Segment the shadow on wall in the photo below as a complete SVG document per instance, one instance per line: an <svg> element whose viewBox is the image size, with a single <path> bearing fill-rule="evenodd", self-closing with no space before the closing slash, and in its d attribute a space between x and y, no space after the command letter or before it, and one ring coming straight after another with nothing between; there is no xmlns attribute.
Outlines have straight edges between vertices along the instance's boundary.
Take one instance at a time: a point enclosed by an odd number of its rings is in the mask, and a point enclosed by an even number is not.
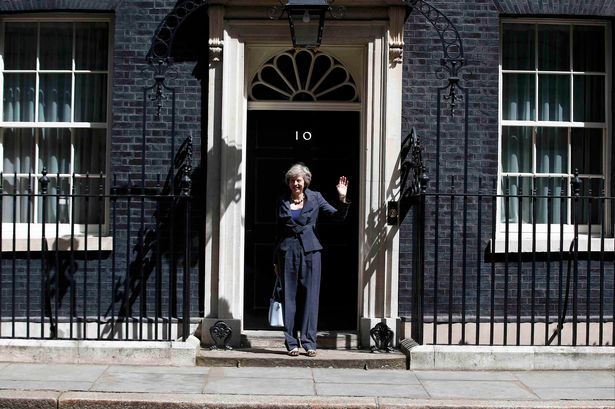
<svg viewBox="0 0 615 409"><path fill-rule="evenodd" d="M382 249L387 248L388 244L397 233L400 227L396 225L387 230L387 203L383 202L378 208L371 210L367 217L367 221L363 246L367 250L363 258L363 267L364 275L362 284L362 288L366 288L369 284L375 278L377 283L384 283L383 277L374 277L384 275L388 276L386 282L390 282L391 266L393 256L391 252L386 252L387 261L382 256L383 254ZM394 171L384 193L384 198L393 198L400 187L400 180L398 173ZM385 305L385 300L367 300L369 305L377 305L375 313L384 316L385 311L379 310L379 306ZM404 152L400 152L393 169L399 169L403 153Z"/></svg>
<svg viewBox="0 0 615 409"><path fill-rule="evenodd" d="M127 272L113 283L110 305L99 307L105 311L102 318L106 320L103 337L112 339L116 336L115 321L122 321L133 317L133 308L138 300L146 300L140 295L150 293L147 284L155 274L160 274L163 263L168 271L168 288L170 310L164 312L172 317L178 317L178 305L177 286L183 274L186 253L186 242L190 243L188 267L192 270L201 259L204 224L204 212L199 211L205 207L204 175L202 165L191 169L190 205L182 193L183 168L189 165L192 139L187 137L178 149L163 185L152 188L135 187L127 184L113 187L112 195L122 198L145 196L156 205L152 214L154 222L142 227L131 237L133 242L129 266L119 270ZM44 312L50 323L50 338L58 338L58 312L66 296L70 293L69 308L72 314L77 311L76 291L71 291L77 284L75 277L82 264L84 272L87 261L91 267L96 265L100 259L108 259L111 252L107 250L99 252L63 251L66 246L65 241L57 239L51 252L47 242L43 242L45 258L44 272ZM155 316L162 317L162 302L157 302ZM189 212L189 231L186 233L186 216ZM156 288L156 297L162 297L161 288ZM162 285L157 276L157 286ZM92 310L98 308L92 303ZM146 211L145 218L150 217Z"/></svg>

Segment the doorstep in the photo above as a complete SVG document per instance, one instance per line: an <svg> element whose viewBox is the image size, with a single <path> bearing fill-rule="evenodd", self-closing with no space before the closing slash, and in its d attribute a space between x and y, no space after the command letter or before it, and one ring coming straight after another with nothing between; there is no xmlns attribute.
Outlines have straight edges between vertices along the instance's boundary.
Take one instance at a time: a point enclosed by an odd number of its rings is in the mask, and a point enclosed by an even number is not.
<svg viewBox="0 0 615 409"><path fill-rule="evenodd" d="M265 348L247 348L228 350L219 349L213 350L203 348L198 351L196 360L197 366L218 367L298 367L321 368L388 369L407 369L407 359L405 355L397 351L386 353L373 353L368 350L351 350L319 349L316 357L308 357L303 350L300 355L295 357L288 356L285 347L267 347Z"/></svg>

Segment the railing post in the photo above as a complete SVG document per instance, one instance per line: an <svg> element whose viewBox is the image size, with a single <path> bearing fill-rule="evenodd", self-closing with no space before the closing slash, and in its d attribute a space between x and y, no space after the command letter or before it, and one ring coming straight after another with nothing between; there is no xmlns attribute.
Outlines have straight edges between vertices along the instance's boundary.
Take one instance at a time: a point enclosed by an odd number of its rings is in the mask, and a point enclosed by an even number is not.
<svg viewBox="0 0 615 409"><path fill-rule="evenodd" d="M184 270L183 286L182 337L183 341L186 341L189 335L190 329L190 276L191 270L190 266L191 232L191 189L192 155L192 138L190 135L188 144L186 162L183 167L181 183L181 196L185 204L185 227L184 231L185 239Z"/></svg>
<svg viewBox="0 0 615 409"><path fill-rule="evenodd" d="M424 165L421 165L421 173L419 179L419 189L418 201L414 211L415 222L414 247L414 261L413 276L414 280L413 285L414 293L413 300L414 304L412 322L412 337L418 344L423 344L424 308L424 288L425 244L425 204L426 198L425 193L429 179L426 174L426 169Z"/></svg>
<svg viewBox="0 0 615 409"><path fill-rule="evenodd" d="M46 225L46 211L48 187L50 182L50 180L47 174L47 168L43 166L42 177L39 179L42 202L42 214L41 227L42 231L41 238L41 281L42 285L41 292L41 306L40 304L41 312L41 339L44 338L45 307L47 302L47 297L50 297L47 266L46 265L47 249L45 225Z"/></svg>
<svg viewBox="0 0 615 409"><path fill-rule="evenodd" d="M578 307L577 299L578 297L578 253L579 223L580 211L579 206L582 181L579 177L578 169L575 169L574 176L571 181L573 197L573 207L572 212L574 228L573 264L573 294L572 307L573 311L572 315L572 345L577 346Z"/></svg>

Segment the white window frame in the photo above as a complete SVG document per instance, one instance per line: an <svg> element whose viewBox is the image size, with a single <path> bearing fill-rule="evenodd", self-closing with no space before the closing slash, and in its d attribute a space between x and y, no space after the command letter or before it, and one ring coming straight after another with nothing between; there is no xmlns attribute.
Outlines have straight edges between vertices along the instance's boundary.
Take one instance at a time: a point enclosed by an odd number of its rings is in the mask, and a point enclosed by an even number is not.
<svg viewBox="0 0 615 409"><path fill-rule="evenodd" d="M603 174L605 178L605 195L610 196L610 177L612 166L610 153L612 149L613 120L610 114L612 101L611 85L613 80L612 71L612 26L607 20L559 19L543 18L505 18L500 20L499 92L498 101L498 182L497 191L500 196L504 193L502 185L503 177L521 176L530 178L535 175L536 155L536 128L544 127L568 128L568 170L572 160L570 152L571 146L570 136L572 128L596 128L605 129L603 136ZM537 69L537 58L534 70L506 70L502 69L504 24L563 25L569 25L571 32L574 25L605 27L605 73L581 72L573 71L573 46L572 35L570 39L570 64L569 71L542 71ZM574 102L572 97L570 103L570 121L539 121L538 84L535 88L535 111L533 120L503 120L503 77L504 73L517 74L533 74L537 79L540 74L562 74L569 75L571 80L571 96L574 91L572 82L574 75L601 74L605 76L605 123L574 122ZM520 126L532 128L532 173L521 173L503 172L502 166L503 162L502 137L505 126ZM587 248L587 242L591 242L592 251L600 250L600 226L592 225L592 234L588 236L588 225L579 225L579 232L585 236L580 238L581 246ZM502 200L498 200L496 215L498 228L496 234L496 252L504 252L506 237L505 238L506 223L502 221L503 206ZM521 223L522 252L532 251L533 224L529 223ZM508 227L509 235L508 252L517 252L519 248L518 238L519 230L519 222L509 222ZM568 201L567 221L564 225L564 251L567 251L574 233L574 227L570 219L571 200ZM547 223L541 224L536 223L537 251L546 251ZM560 224L551 224L551 251L559 251L560 243ZM606 202L605 228L606 235L612 238L610 211L611 203ZM604 249L613 249L613 239L609 238ZM567 191L570 196L570 174L562 174L568 181ZM537 52L537 38L534 51ZM581 178L590 176L579 174ZM560 174L551 174L556 177Z"/></svg>
<svg viewBox="0 0 615 409"><path fill-rule="evenodd" d="M112 15L104 14L97 15L85 14L48 13L39 15L28 14L5 16L0 19L0 94L4 89L4 73L21 72L37 73L36 86L38 90L38 73L60 73L71 74L71 122L38 122L38 91L35 96L35 105L34 122L20 122L4 121L4 104L0 102L0 171L3 170L4 159L3 142L3 130L9 128L22 128L31 129L56 128L68 129L71 133L69 173L65 174L61 173L59 177L71 180L74 170L75 146L72 131L76 129L106 129L105 144L106 144L105 163L106 173L102 176L105 183L105 196L110 193L110 161L112 113L113 43L113 34L114 20ZM77 70L75 66L74 51L70 70L41 70L37 59L35 70L4 70L4 43L5 23L32 23L67 22L73 23L86 22L104 22L108 24L108 35L107 66L106 70ZM107 95L105 122L74 122L75 108L75 85L74 76L81 73L101 73L107 75L106 91ZM16 248L26 247L26 238L37 239L42 238L42 222L23 223L3 222L1 251L10 251L12 246L13 235L19 241ZM45 226L45 236L49 242L49 248L55 248L52 244L58 235L58 243L74 235L79 242L73 248L83 250L84 246L85 225L68 223L56 225L56 221L46 221ZM105 216L100 231L97 223L87 225L88 244L98 235L109 235L109 225L110 209L109 200L105 199L104 208ZM38 144L36 144L33 160L33 178L37 181L43 169L38 169ZM30 250L40 249L40 240L31 243ZM34 199L32 211L35 216L38 210L38 201ZM39 192L40 184L38 181L34 183L35 193ZM98 243L90 243L89 249L98 249ZM40 36L37 34L37 49L40 48ZM75 178L85 178L85 175L75 174ZM105 238L102 248L109 247ZM98 179L100 175L91 175L91 179ZM47 174L54 180L57 174ZM50 195L49 200L54 200L56 196ZM27 175L18 173L18 177ZM75 39L73 33L73 49ZM13 176L8 174L4 178Z"/></svg>

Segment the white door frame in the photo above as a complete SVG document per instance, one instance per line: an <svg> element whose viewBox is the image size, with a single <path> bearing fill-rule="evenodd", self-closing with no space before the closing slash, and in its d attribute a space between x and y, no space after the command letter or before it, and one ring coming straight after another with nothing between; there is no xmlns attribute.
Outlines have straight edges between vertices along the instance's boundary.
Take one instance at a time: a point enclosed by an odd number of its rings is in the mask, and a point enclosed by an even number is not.
<svg viewBox="0 0 615 409"><path fill-rule="evenodd" d="M361 345L367 348L372 342L368 332L377 322L385 322L395 333L394 341L399 342L398 292L399 228L386 225L386 202L398 198L401 138L402 66L399 62L405 9L397 6L389 8L389 19L374 21L327 21L321 49L333 55L350 70L361 92L361 130L360 185L363 193L357 205L359 209L358 317ZM210 53L207 172L208 176L206 218L205 316L202 330L203 342L211 342L208 329L218 320L223 320L234 329L230 344L238 346L242 327L243 305L245 195L247 115L247 85L262 62L279 52L289 48L288 24L284 21L223 19L223 6L216 6L216 11L210 13L210 35L210 50L214 44L214 52Z"/></svg>

